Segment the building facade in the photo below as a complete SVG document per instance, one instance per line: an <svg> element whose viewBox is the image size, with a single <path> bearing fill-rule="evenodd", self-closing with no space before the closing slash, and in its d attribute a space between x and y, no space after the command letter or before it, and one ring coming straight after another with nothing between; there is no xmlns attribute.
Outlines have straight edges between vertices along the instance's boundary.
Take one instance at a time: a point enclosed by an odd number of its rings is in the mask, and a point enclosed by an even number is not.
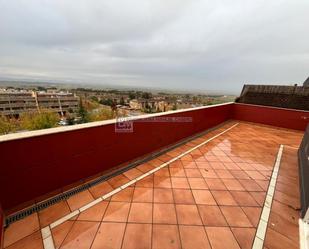
<svg viewBox="0 0 309 249"><path fill-rule="evenodd" d="M24 92L14 91L2 91L0 94L0 115L11 116L17 116L22 113L45 110L49 110L55 112L57 112L62 115L69 111L76 111L79 105L79 98L71 93L60 93L58 92L52 93L28 91Z"/></svg>

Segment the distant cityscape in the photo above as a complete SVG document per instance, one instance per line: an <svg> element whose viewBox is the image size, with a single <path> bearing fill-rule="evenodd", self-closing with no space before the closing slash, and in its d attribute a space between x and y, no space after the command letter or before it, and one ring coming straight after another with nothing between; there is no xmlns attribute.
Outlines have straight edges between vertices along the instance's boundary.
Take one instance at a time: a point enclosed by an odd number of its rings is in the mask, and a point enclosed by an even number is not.
<svg viewBox="0 0 309 249"><path fill-rule="evenodd" d="M303 84L279 85L255 85L245 84L240 96L219 94L205 94L168 92L164 91L152 91L148 89L139 90L135 89L125 89L97 88L61 85L61 84L43 83L31 84L23 82L6 82L6 84L0 81L0 134L5 134L23 131L35 130L70 125L113 119L120 117L129 117L136 116L148 113L158 113L176 110L198 107L230 102L235 102L258 105L274 106L284 108L290 108L302 110L308 110L309 104L309 77Z"/></svg>
<svg viewBox="0 0 309 249"><path fill-rule="evenodd" d="M0 90L0 134L4 134L26 130L33 130L54 127L64 125L70 125L110 119L118 117L126 117L135 116L147 113L155 113L197 107L210 105L233 101L235 100L235 96L231 95L225 95L182 93L172 93L136 90L103 89L81 88L67 88L44 85L19 86L15 84L14 86L3 86Z"/></svg>

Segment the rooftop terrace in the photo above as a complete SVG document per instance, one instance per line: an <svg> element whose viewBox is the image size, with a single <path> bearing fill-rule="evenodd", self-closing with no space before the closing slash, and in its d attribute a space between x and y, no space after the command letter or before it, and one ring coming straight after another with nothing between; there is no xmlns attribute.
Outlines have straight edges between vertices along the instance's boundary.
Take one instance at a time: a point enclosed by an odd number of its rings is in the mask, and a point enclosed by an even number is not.
<svg viewBox="0 0 309 249"><path fill-rule="evenodd" d="M2 169L0 194L6 220L11 224L4 229L3 248L93 248L150 248L163 249L174 248L211 249L242 248L290 248L299 248L299 229L298 224L300 204L298 165L297 153L309 116L308 112L230 103L206 108L197 108L183 112L175 112L162 115L148 115L143 118L164 117L192 117L191 123L162 122L134 122L134 130L130 133L115 133L113 121L80 126L76 128L54 129L3 137L0 143L1 156L6 166ZM15 220L9 218L24 209L29 213L22 218L15 216ZM12 158L11 149L17 149L17 156ZM49 203L43 208L41 203Z"/></svg>

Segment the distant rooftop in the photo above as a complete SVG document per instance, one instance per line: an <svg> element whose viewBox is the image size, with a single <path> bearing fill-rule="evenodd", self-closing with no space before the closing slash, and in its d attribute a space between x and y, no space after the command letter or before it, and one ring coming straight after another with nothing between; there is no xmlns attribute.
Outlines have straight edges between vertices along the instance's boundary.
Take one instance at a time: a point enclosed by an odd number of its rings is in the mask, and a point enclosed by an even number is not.
<svg viewBox="0 0 309 249"><path fill-rule="evenodd" d="M240 96L237 100L237 102L242 103L251 104L272 106L286 108L304 110L309 110L309 87L305 87L309 85L309 77L303 84L303 86L298 86L295 84L294 86L278 85L252 85L248 84L244 85Z"/></svg>

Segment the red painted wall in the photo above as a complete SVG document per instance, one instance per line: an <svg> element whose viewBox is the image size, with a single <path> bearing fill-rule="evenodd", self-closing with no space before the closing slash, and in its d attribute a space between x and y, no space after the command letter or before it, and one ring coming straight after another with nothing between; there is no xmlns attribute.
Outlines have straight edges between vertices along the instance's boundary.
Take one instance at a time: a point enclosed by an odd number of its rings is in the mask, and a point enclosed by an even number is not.
<svg viewBox="0 0 309 249"><path fill-rule="evenodd" d="M3 232L4 220L4 216L3 211L0 203L0 248L4 247L3 246Z"/></svg>
<svg viewBox="0 0 309 249"><path fill-rule="evenodd" d="M304 131L309 121L309 111L301 111L290 109L277 108L264 106L251 105L245 104L235 103L233 106L231 115L233 119L258 123L280 127Z"/></svg>
<svg viewBox="0 0 309 249"><path fill-rule="evenodd" d="M0 175L0 201L5 211L22 203L33 200L37 197L98 173L176 142L187 137L215 126L229 119L233 104L229 104L165 115L160 117L191 117L193 122L134 122L134 133L115 133L114 124L76 130L15 140L0 142L0 156L1 160Z"/></svg>

